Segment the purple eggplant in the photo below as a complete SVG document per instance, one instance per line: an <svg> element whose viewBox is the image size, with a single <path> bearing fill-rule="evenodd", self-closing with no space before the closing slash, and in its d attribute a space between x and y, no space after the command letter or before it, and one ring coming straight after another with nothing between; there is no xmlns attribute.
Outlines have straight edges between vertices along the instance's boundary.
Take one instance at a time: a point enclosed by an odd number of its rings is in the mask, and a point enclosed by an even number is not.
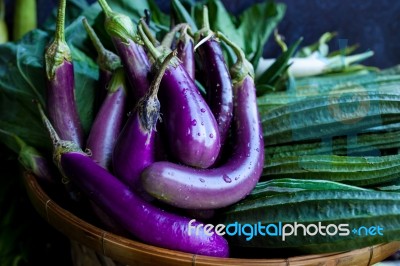
<svg viewBox="0 0 400 266"><path fill-rule="evenodd" d="M210 29L208 18L208 11L207 7L204 7L203 12L203 27L196 35L196 46L198 46L196 50L199 56L202 74L205 84L207 102L216 118L221 139L221 143L223 146L229 134L233 113L233 97L231 77L226 63L223 54L221 46L214 33Z"/></svg>
<svg viewBox="0 0 400 266"><path fill-rule="evenodd" d="M51 164L46 157L35 148L29 145L18 136L11 132L0 129L0 134L5 139L4 143L13 151L18 155L18 160L25 170L32 172L38 179L42 184L55 185L56 181L54 178L57 171L57 169L54 169Z"/></svg>
<svg viewBox="0 0 400 266"><path fill-rule="evenodd" d="M249 194L257 183L262 172L264 160L264 146L260 121L256 101L256 94L251 65L245 58L244 54L238 47L234 45L238 60L232 68L231 73L233 78L234 108L233 120L234 124L233 130L235 143L234 150L227 162L217 168L209 169L197 169L169 162L156 162L145 169L141 176L144 189L151 195L173 206L188 209L214 209L228 206L242 199Z"/></svg>
<svg viewBox="0 0 400 266"><path fill-rule="evenodd" d="M121 68L115 71L107 89L108 93L100 108L92 125L87 141L86 148L90 151L92 159L106 169L111 170L112 156L113 151L116 141L124 123L126 111L127 95L125 83L125 74L123 69Z"/></svg>
<svg viewBox="0 0 400 266"><path fill-rule="evenodd" d="M133 90L133 94L134 104L145 95L149 88L150 84L149 74L151 69L151 65L148 57L141 43L140 37L136 33L134 24L128 16L112 11L111 9L105 0L98 0L106 16L105 23L105 28L113 43L125 69L127 77Z"/></svg>
<svg viewBox="0 0 400 266"><path fill-rule="evenodd" d="M193 38L189 35L188 31L189 29L187 24L186 26L182 28L181 32L176 44L176 48L178 52L178 57L181 61L183 66L189 75L194 81L195 79L195 63L194 46L194 42ZM222 144L222 140L221 138L221 142Z"/></svg>
<svg viewBox="0 0 400 266"><path fill-rule="evenodd" d="M161 82L159 96L163 121L163 125L170 151L174 158L183 163L190 166L202 168L207 168L215 162L220 150L220 139L216 121L211 111L196 86L193 79L189 75L177 58L173 58L170 63ZM147 49L155 60L154 67L159 68L160 62L164 61L165 56L162 51L167 52L168 48L162 49L155 48L148 39L142 29L141 25L142 21L138 25L139 32L144 42Z"/></svg>
<svg viewBox="0 0 400 266"><path fill-rule="evenodd" d="M118 55L109 50L105 48L99 39L94 30L89 24L86 18L83 18L82 21L86 31L93 44L94 48L96 49L97 55L97 62L99 69L100 73L99 78L99 83L102 87L98 92L97 97L98 95L96 102L99 107L107 94L107 90L108 84L111 79L113 72L118 68L122 66L121 61Z"/></svg>
<svg viewBox="0 0 400 266"><path fill-rule="evenodd" d="M195 79L195 68L194 45L194 41L190 34L189 35L190 30L190 26L186 23L181 23L174 26L164 37L161 43L162 46L167 47L172 49L174 47L176 48L178 53L177 56L181 61L183 66L193 80ZM175 38L179 31L179 38L177 39Z"/></svg>
<svg viewBox="0 0 400 266"><path fill-rule="evenodd" d="M156 148L155 144L156 138L155 133L157 122L160 116L160 104L157 95L161 80L171 59L176 54L172 53L165 59L162 66L153 80L150 86L148 93L140 100L135 108L131 113L116 142L112 157L114 174L135 191L142 195L140 176L141 172L149 165L156 161Z"/></svg>
<svg viewBox="0 0 400 266"><path fill-rule="evenodd" d="M194 223L189 218L185 218L165 211L154 206L142 199L134 193L121 181L105 169L97 164L73 142L61 140L46 117L42 109L39 108L42 118L52 140L54 148L54 160L56 164L64 174L80 187L82 191L111 217L135 237L148 244L170 249L197 254L220 257L227 257L229 253L229 249L227 241L213 230L209 233L201 226L196 235L193 227L199 225L198 221Z"/></svg>
<svg viewBox="0 0 400 266"><path fill-rule="evenodd" d="M74 72L71 53L69 48L65 40L64 31L65 16L66 0L60 0L58 11L56 29L54 41L46 48L45 55L45 62L48 85L47 92L47 109L49 117L53 124L57 132L63 139L73 141L83 148L84 136L83 130L78 113L75 99Z"/></svg>

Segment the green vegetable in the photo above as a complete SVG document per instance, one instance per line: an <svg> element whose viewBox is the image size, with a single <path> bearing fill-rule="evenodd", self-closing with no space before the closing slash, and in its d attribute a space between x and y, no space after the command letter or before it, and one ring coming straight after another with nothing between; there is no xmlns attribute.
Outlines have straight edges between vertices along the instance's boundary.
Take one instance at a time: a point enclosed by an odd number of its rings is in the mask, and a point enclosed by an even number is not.
<svg viewBox="0 0 400 266"><path fill-rule="evenodd" d="M37 13L36 0L16 0L15 5L13 21L13 40L18 40L27 33L37 27Z"/></svg>
<svg viewBox="0 0 400 266"><path fill-rule="evenodd" d="M188 23L195 33L198 25L202 25L202 5L206 3L209 11L210 25L210 29L216 32L223 32L229 39L240 47L244 52L248 60L256 67L263 52L264 45L268 40L271 34L283 17L286 11L286 5L283 3L276 3L272 0L254 4L249 7L236 16L227 11L222 1L218 0L210 0L198 3L194 6L192 12L185 12L184 7L178 0L173 0L172 5L177 21L174 23ZM233 51L225 45L227 62L231 65L236 61ZM189 13L190 15L194 20L189 17Z"/></svg>
<svg viewBox="0 0 400 266"><path fill-rule="evenodd" d="M269 91L273 91L278 90L277 87L278 84L282 79L287 78L287 71L290 66L289 59L292 57L303 38L301 38L297 41L279 56L269 68L259 76L256 79L257 94L262 95Z"/></svg>
<svg viewBox="0 0 400 266"><path fill-rule="evenodd" d="M362 90L356 93L334 93L317 97L304 98L298 101L281 106L268 111L260 110L262 119L263 132L266 145L271 145L299 141L318 139L328 139L335 136L339 136L347 134L353 134L360 130L379 125L392 123L400 121L398 114L400 109L400 96L397 91L393 91L383 92Z"/></svg>
<svg viewBox="0 0 400 266"><path fill-rule="evenodd" d="M312 236L303 234L303 229L299 227L297 235L286 235L284 240L274 228L270 226L270 232L278 234L274 236L262 235L258 232L250 238L251 234L250 227L246 229L247 234L226 236L231 246L236 246L242 248L259 248L263 254L277 249L291 251L299 251L303 254L308 253L312 254L343 251L370 246L381 243L400 239L400 193L394 193L369 190L362 190L357 187L342 187L322 180L315 183L307 181L297 181L294 185L292 180L277 180L259 184L263 189L256 188L254 193L242 201L222 211L217 222L227 225L233 223L266 226L272 224L279 226L280 221L283 226L289 224L293 226L295 222L308 226L312 224L324 226L332 225L329 230L332 234L335 228L344 235L334 234L330 235L326 233L326 229L322 228L320 232L325 233L325 235L318 233ZM367 235L364 229L358 229L363 226L367 229L371 227L375 227L375 235ZM315 232L315 227L311 226L309 232ZM337 229L341 223L345 225L340 226L341 230ZM289 227L283 230L288 233Z"/></svg>
<svg viewBox="0 0 400 266"><path fill-rule="evenodd" d="M5 19L5 5L4 0L0 0L0 44L4 43L8 41L8 30L7 25Z"/></svg>
<svg viewBox="0 0 400 266"><path fill-rule="evenodd" d="M381 151L397 148L400 148L400 130L395 131L381 132L375 133L369 132L360 134L353 136L344 136L332 139L332 141L319 141L299 143L290 143L286 145L271 146L266 149L266 160L295 156L327 154L338 155L368 155L377 156L381 155Z"/></svg>
<svg viewBox="0 0 400 266"><path fill-rule="evenodd" d="M287 178L306 179L318 179L322 178L327 180L345 183L357 186L369 186L381 184L400 179L400 155L372 156L357 157L353 156L319 155L303 155L301 156L294 156L274 158L266 161L263 174L262 179Z"/></svg>

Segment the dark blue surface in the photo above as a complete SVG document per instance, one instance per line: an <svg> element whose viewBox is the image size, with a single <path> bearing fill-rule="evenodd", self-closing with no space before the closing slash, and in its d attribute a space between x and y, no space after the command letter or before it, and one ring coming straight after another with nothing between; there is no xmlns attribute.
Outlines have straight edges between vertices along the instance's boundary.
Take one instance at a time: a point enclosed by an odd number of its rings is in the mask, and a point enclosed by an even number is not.
<svg viewBox="0 0 400 266"><path fill-rule="evenodd" d="M350 1L340 0L279 0L287 5L287 9L285 17L278 27L280 33L285 36L288 44L292 43L301 36L304 37L303 45L316 41L325 31L338 31L338 37L331 43L332 49L338 49L338 39L345 39L349 45L357 43L361 45L357 52L362 52L368 50L373 50L376 54L365 63L380 67L388 67L400 63L400 45L398 40L398 36L400 24L400 1L396 0L354 0ZM228 10L236 14L247 7L252 3L263 1L235 0L222 0L226 6ZM38 16L39 22L44 21L50 10L59 0L38 0ZM272 40L267 43L264 56L275 56L281 52ZM156 0L165 12L169 10L169 1L165 1ZM10 22L10 14L14 0L5 0L9 10L8 19ZM88 2L93 2L93 0L88 0Z"/></svg>

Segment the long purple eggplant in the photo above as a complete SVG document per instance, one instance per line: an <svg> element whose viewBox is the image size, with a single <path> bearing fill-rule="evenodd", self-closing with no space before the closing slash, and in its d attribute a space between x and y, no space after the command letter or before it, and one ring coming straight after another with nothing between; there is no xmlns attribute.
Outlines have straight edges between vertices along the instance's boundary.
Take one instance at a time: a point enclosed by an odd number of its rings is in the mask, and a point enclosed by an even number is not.
<svg viewBox="0 0 400 266"><path fill-rule="evenodd" d="M214 209L228 206L242 199L251 192L257 183L262 172L264 160L264 146L260 121L256 101L256 94L251 65L246 60L244 54L238 47L234 46L237 54L238 60L230 71L233 78L234 106L234 116L233 114L235 145L234 150L227 162L217 168L209 169L197 169L169 162L156 162L144 170L142 177L143 187L149 194L171 205L182 208L201 209Z"/></svg>
<svg viewBox="0 0 400 266"><path fill-rule="evenodd" d="M73 141L81 147L84 145L84 135L83 130L78 113L75 99L74 72L71 53L69 48L65 40L64 31L65 16L66 0L60 0L58 11L56 29L54 41L46 48L45 55L45 63L48 83L47 94L47 109L49 117L58 133L63 139Z"/></svg>
<svg viewBox="0 0 400 266"><path fill-rule="evenodd" d="M151 65L148 57L141 43L140 38L136 33L134 24L128 16L115 12L111 9L105 0L97 0L101 6L106 17L105 22L105 28L111 39L126 71L127 76L133 91L134 104L145 95L149 88L150 82L149 74L151 69Z"/></svg>
<svg viewBox="0 0 400 266"><path fill-rule="evenodd" d="M178 52L177 58L178 57L181 61L183 66L186 70L190 77L194 80L195 80L195 61L194 46L194 42L193 38L189 35L188 30L189 32L189 25L187 25L181 29L179 38L178 39L176 43L176 48ZM221 138L221 142L222 144L222 140Z"/></svg>
<svg viewBox="0 0 400 266"><path fill-rule="evenodd" d="M54 148L54 159L56 164L64 174L80 187L83 192L110 216L134 236L146 243L157 246L175 250L197 254L220 257L227 257L229 253L229 249L227 241L213 230L211 234L206 232L202 226L196 235L192 227L200 224L197 222L193 223L189 218L185 218L165 211L156 207L145 201L135 194L125 184L102 167L97 164L74 143L70 141L61 140L46 117L42 109L39 108L42 118L52 140Z"/></svg>
<svg viewBox="0 0 400 266"><path fill-rule="evenodd" d="M177 52L177 56L181 61L183 66L193 80L195 79L195 64L194 45L194 41L192 37L189 33L191 31L189 24L185 23L181 23L174 26L164 37L161 43L164 47L172 48L176 48ZM179 31L179 36L177 39L176 37Z"/></svg>
<svg viewBox="0 0 400 266"><path fill-rule="evenodd" d="M207 168L215 162L220 150L220 139L216 121L211 111L196 86L193 79L189 75L177 58L170 61L170 63L160 84L161 88L159 93L164 131L167 137L170 152L175 159L187 165L200 168ZM165 56L159 47L155 48L148 39L141 26L142 21L138 25L139 32L145 44L145 46L155 60L154 66L159 68L160 62L164 61ZM164 51L170 50L166 47Z"/></svg>
<svg viewBox="0 0 400 266"><path fill-rule="evenodd" d="M223 54L221 46L214 33L210 29L208 18L208 11L207 7L204 7L203 12L203 27L196 35L196 43L199 44L196 50L199 56L203 78L205 82L206 96L207 101L212 111L216 118L221 139L221 143L223 146L229 134L233 113L233 97L231 77L226 63Z"/></svg>
<svg viewBox="0 0 400 266"><path fill-rule="evenodd" d="M113 171L111 168L112 164L112 155L115 144L123 126L125 118L126 111L127 95L125 81L125 73L122 67L115 71L107 89L108 91L107 95L103 102L99 111L92 125L88 138L86 147L90 152L93 160L106 169Z"/></svg>
<svg viewBox="0 0 400 266"><path fill-rule="evenodd" d="M140 100L135 108L131 113L116 142L112 157L114 174L135 191L139 194L144 193L141 188L140 175L145 168L156 161L156 148L155 144L156 138L155 134L156 126L160 116L160 104L157 95L161 80L171 59L175 54L171 53L165 60L152 82L148 93Z"/></svg>
<svg viewBox="0 0 400 266"><path fill-rule="evenodd" d="M122 66L120 57L111 51L105 48L96 34L93 28L91 27L86 18L83 18L82 21L86 31L97 53L97 64L99 68L100 73L99 74L99 84L101 87L97 94L97 100L96 98L97 107L100 107L102 102L107 94L107 88L112 76L113 72L118 68Z"/></svg>

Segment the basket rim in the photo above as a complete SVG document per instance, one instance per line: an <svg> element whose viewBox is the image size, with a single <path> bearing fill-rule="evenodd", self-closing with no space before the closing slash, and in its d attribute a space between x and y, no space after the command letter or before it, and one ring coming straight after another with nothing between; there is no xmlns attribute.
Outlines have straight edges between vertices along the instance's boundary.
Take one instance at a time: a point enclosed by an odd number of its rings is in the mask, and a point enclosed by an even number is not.
<svg viewBox="0 0 400 266"><path fill-rule="evenodd" d="M293 265L320 265L321 262L331 262L335 265L347 266L363 264L364 265L371 265L381 261L400 249L400 241L385 243L359 249L349 251L308 255L295 256L286 258L266 259L226 258L219 258L182 252L154 246L147 244L114 234L89 223L67 210L63 208L50 198L42 188L38 182L36 177L29 171L23 171L23 181L29 198L33 206L44 220L63 234L69 238L77 241L83 244L99 253L119 262L129 264L133 262L137 262L149 261L151 266L160 263L167 265L253 265L269 265L274 266Z"/></svg>

